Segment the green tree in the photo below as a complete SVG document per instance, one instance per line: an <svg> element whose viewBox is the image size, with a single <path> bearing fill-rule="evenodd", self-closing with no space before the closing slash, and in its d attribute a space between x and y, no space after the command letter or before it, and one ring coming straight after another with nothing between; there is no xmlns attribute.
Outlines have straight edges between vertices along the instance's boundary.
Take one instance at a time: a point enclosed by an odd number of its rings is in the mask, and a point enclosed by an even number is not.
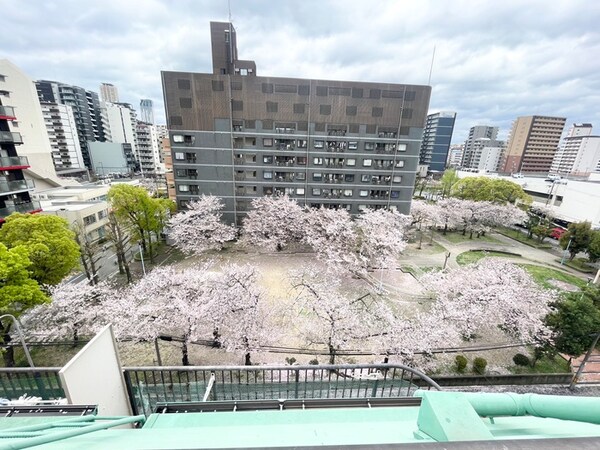
<svg viewBox="0 0 600 450"><path fill-rule="evenodd" d="M561 247L566 250L568 249L570 256L569 260L573 260L576 255L580 252L588 250L592 237L591 223L586 221L586 222L571 223L568 228L567 232L562 235L559 242Z"/></svg>
<svg viewBox="0 0 600 450"><path fill-rule="evenodd" d="M555 331L556 335L555 342L555 346L558 351L577 357L587 351L593 340L593 334L600 331L600 289L595 287L586 288L583 294L578 292L569 294L564 300L560 301L555 304L555 311L549 314L546 318L547 325Z"/></svg>
<svg viewBox="0 0 600 450"><path fill-rule="evenodd" d="M152 263L154 259L154 254L152 246L152 235L159 237L163 230L168 219L169 211L174 208L173 202L166 199L156 198L152 198L144 188L127 184L119 184L112 187L108 193L108 199L111 204L116 218L121 221L134 240L139 241L145 254L148 254Z"/></svg>
<svg viewBox="0 0 600 450"><path fill-rule="evenodd" d="M592 236L588 245L587 250L589 261L593 263L600 259L600 230L592 231Z"/></svg>
<svg viewBox="0 0 600 450"><path fill-rule="evenodd" d="M478 201L489 201L497 203L505 203L507 202L514 203L518 200L528 205L531 201L531 197L524 192L521 186L511 181L502 179L497 179L486 177L467 177L461 179L453 185L451 193L452 196L462 199Z"/></svg>
<svg viewBox="0 0 600 450"><path fill-rule="evenodd" d="M75 233L70 229L66 220L56 216L40 214L21 214L15 213L6 218L6 222L0 229L0 242L4 243L8 249L23 246L27 249L32 264L31 271L32 278L42 285L56 285L72 270L78 266L80 253L79 246L75 240Z"/></svg>
<svg viewBox="0 0 600 450"><path fill-rule="evenodd" d="M442 198L445 198L450 195L451 191L454 186L460 179L457 174L455 169L446 169L441 179L442 194Z"/></svg>
<svg viewBox="0 0 600 450"><path fill-rule="evenodd" d="M0 242L0 314L11 314L16 317L20 316L23 312L37 305L48 302L49 298L42 290L37 282L30 277L30 269L32 265L26 246L19 246L9 249ZM12 322L2 320L0 324L0 333L2 342L6 345L10 342L10 330ZM12 347L8 347L4 353L5 366L14 366L14 356Z"/></svg>

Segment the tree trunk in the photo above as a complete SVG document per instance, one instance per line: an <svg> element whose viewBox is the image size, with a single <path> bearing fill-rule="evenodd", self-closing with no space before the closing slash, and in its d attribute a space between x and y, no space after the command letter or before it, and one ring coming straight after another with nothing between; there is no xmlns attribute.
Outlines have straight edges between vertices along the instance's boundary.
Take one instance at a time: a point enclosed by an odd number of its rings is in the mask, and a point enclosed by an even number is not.
<svg viewBox="0 0 600 450"><path fill-rule="evenodd" d="M443 235L446 235L447 233L448 228L448 224L447 221L444 225Z"/></svg>
<svg viewBox="0 0 600 450"><path fill-rule="evenodd" d="M422 230L419 230L419 234L420 236L418 249L421 249L422 248L423 234Z"/></svg>
<svg viewBox="0 0 600 450"><path fill-rule="evenodd" d="M94 260L94 256L92 253L88 253L90 267L91 275L91 280L90 278L91 285L97 285L99 281L99 277L97 271L96 265L96 261Z"/></svg>
<svg viewBox="0 0 600 450"><path fill-rule="evenodd" d="M86 256L85 258L84 252L80 250L81 251L80 255L80 259L85 272L86 276L90 282L90 283L94 284L92 281L92 274L88 266Z"/></svg>
<svg viewBox="0 0 600 450"><path fill-rule="evenodd" d="M244 354L244 365L246 366L250 366L252 365L251 360L251 356L249 352Z"/></svg>
<svg viewBox="0 0 600 450"><path fill-rule="evenodd" d="M184 336L184 339L182 343L182 365L184 366L188 366L190 365L189 360L188 349L187 340L187 336Z"/></svg>
<svg viewBox="0 0 600 450"><path fill-rule="evenodd" d="M335 364L335 348L330 344L328 345L329 353L329 364Z"/></svg>
<svg viewBox="0 0 600 450"><path fill-rule="evenodd" d="M469 239L472 239L473 237L473 230L470 231Z"/></svg>
<svg viewBox="0 0 600 450"><path fill-rule="evenodd" d="M466 226L462 231L462 235L465 236L466 234Z"/></svg>

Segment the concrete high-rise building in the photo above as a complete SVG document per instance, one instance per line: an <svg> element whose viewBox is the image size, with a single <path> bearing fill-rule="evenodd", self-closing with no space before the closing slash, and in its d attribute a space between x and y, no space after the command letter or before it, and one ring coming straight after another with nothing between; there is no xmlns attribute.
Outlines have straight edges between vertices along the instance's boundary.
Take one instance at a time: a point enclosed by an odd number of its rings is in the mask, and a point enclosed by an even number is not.
<svg viewBox="0 0 600 450"><path fill-rule="evenodd" d="M420 164L428 166L428 170L440 172L445 170L449 150L456 117L456 112L438 112L427 116L420 152Z"/></svg>
<svg viewBox="0 0 600 450"><path fill-rule="evenodd" d="M224 199L226 220L238 222L248 209L253 198L265 195L288 195L304 205L346 209L354 214L366 208L394 208L403 213L409 213L422 135L431 91L430 86L270 77L257 77L253 63L237 60L233 27L226 23L211 23L214 73L161 72L171 142L178 206L182 207L202 194L213 194Z"/></svg>
<svg viewBox="0 0 600 450"><path fill-rule="evenodd" d="M154 125L146 123L142 121L138 121L136 126L137 142L137 153L141 171L144 175L157 174L164 174L164 165L161 161L161 150L162 144L159 135L158 128Z"/></svg>
<svg viewBox="0 0 600 450"><path fill-rule="evenodd" d="M14 86L13 82L9 88L10 77L18 70L12 64L5 60L0 60L0 225L4 222L6 217L15 212L36 212L40 210L40 204L32 200L31 194L34 189L34 182L26 177L24 171L30 168L29 158L20 154L19 149L24 144L23 135L18 130L20 124L27 123L22 121L11 101Z"/></svg>
<svg viewBox="0 0 600 450"><path fill-rule="evenodd" d="M105 102L114 103L119 103L119 98L118 91L117 87L112 84L108 83L101 83L100 88L100 99Z"/></svg>
<svg viewBox="0 0 600 450"><path fill-rule="evenodd" d="M461 166L464 150L464 144L454 144L450 146L447 162L447 167L457 168Z"/></svg>
<svg viewBox="0 0 600 450"><path fill-rule="evenodd" d="M111 136L110 143L129 144L132 152L139 164L139 159L137 137L137 118L136 111L132 108L130 104L124 103L103 103L106 110L106 118Z"/></svg>
<svg viewBox="0 0 600 450"><path fill-rule="evenodd" d="M588 176L589 174L598 170L600 163L600 136L592 136L592 124L585 123L583 124L573 124L567 135L562 141L554 157L550 172L556 174L578 176Z"/></svg>
<svg viewBox="0 0 600 450"><path fill-rule="evenodd" d="M42 111L52 149L52 156L57 175L62 176L85 176L87 173L87 169L84 163L79 140L77 132L75 118L71 106L54 103L41 103Z"/></svg>
<svg viewBox="0 0 600 450"><path fill-rule="evenodd" d="M502 162L506 144L505 142L487 138L478 138L473 141L472 146L472 155L470 165L467 167L463 167L463 169L472 169L481 172L497 172L499 169Z"/></svg>
<svg viewBox="0 0 600 450"><path fill-rule="evenodd" d="M478 139L485 138L493 140L497 138L498 131L498 127L494 127L485 125L480 125L471 127L467 140L465 141L463 154L462 158L461 167L471 167L474 154L474 142Z"/></svg>
<svg viewBox="0 0 600 450"><path fill-rule="evenodd" d="M567 118L544 116L526 116L518 118L514 121L508 142L503 172L508 173L526 172L531 173L549 173Z"/></svg>
<svg viewBox="0 0 600 450"><path fill-rule="evenodd" d="M100 100L97 93L85 89L80 87L53 81L41 80L36 82L37 90L40 102L45 103L55 103L71 106L74 115L82 156L86 167L91 168L88 147L88 142L106 141L103 117Z"/></svg>
<svg viewBox="0 0 600 450"><path fill-rule="evenodd" d="M17 119L6 123L10 131L20 133L22 141L18 148L18 155L27 157L29 166L25 172L26 177L35 180L36 191L64 185L64 181L58 177L54 166L50 141L40 104L33 81L20 69L9 61L5 59L0 61L0 72L4 77L3 90L7 92L9 105L14 108Z"/></svg>
<svg viewBox="0 0 600 450"><path fill-rule="evenodd" d="M140 99L140 120L145 123L150 124L154 124L154 120L153 103L151 99Z"/></svg>

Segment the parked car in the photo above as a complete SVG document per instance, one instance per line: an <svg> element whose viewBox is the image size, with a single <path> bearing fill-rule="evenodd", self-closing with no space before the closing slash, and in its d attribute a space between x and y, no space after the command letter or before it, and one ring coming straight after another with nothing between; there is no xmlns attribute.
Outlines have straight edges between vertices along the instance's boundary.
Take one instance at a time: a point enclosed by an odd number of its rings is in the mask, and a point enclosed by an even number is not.
<svg viewBox="0 0 600 450"><path fill-rule="evenodd" d="M550 237L556 240L559 240L562 236L563 234L567 232L567 230L563 228L557 227L556 227L551 230L551 232Z"/></svg>

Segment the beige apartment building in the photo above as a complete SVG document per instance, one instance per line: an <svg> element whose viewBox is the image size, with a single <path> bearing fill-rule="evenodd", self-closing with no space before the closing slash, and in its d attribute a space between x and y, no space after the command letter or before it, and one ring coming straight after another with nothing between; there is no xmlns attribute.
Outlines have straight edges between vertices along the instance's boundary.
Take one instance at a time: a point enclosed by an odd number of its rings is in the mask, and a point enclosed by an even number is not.
<svg viewBox="0 0 600 450"><path fill-rule="evenodd" d="M514 121L507 146L505 162L501 171L507 173L517 173L521 172L534 173L549 173L567 118L543 116L526 116L518 118Z"/></svg>

